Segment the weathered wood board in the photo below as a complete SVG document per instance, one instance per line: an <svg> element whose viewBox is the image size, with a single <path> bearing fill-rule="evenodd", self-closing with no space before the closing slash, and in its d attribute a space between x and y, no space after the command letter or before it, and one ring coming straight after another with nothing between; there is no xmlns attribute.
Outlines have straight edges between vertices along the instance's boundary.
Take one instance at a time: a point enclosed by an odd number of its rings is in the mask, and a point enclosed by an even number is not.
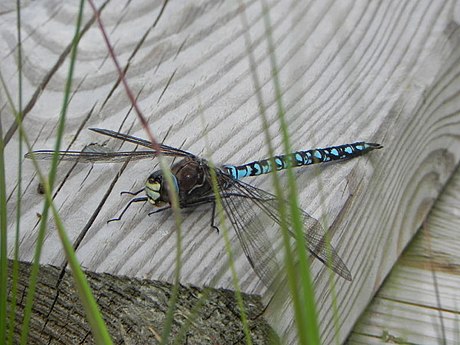
<svg viewBox="0 0 460 345"><path fill-rule="evenodd" d="M154 281L148 281L87 272L87 279L97 301L114 344L160 344L172 288L171 284ZM40 268L40 273L36 290L36 300L32 312L28 344L95 344L90 327L85 318L85 314L74 285L72 274L68 271L64 273L59 268L46 265ZM178 296L177 306L168 344L180 339L179 344L243 344L245 338L238 305L233 291L228 290L202 289L180 286ZM263 317L263 307L259 296L242 295L244 306L247 315L248 327L253 344L261 345L279 342ZM28 293L31 264L20 262L19 269L18 296L24 296ZM23 320L26 298L18 300L16 316L17 320ZM21 323L17 321L14 333L14 344L20 344Z"/></svg>
<svg viewBox="0 0 460 345"><path fill-rule="evenodd" d="M372 302L365 311L351 334L348 344L384 344L390 342L417 344L458 344L460 340L460 277L459 273L460 261L460 240L458 232L460 228L460 167L444 190L440 198L435 204L423 228L406 249Z"/></svg>
<svg viewBox="0 0 460 345"><path fill-rule="evenodd" d="M338 302L339 336L334 330L329 273L317 260L313 264L322 337L324 344L343 340L391 268L399 254L417 230L460 158L460 60L459 1L423 1L414 2L324 1L267 2L287 120L294 150L363 140L383 143L384 150L344 163L296 171L302 209L331 226L332 242L354 276L352 284L334 276ZM169 132L166 143L199 154L210 152L216 163L241 163L265 157L267 153L244 35L248 31L269 119L275 147L282 147L262 5L260 1L222 2L204 0L191 2L170 1L155 28L153 24L163 4L159 1L106 1L101 16L122 66L127 66L127 78L159 141ZM107 220L117 215L128 201L119 191L140 189L157 162L149 161L119 165L60 164L55 200L83 267L89 270L133 277L173 281L176 241L174 219L166 212L147 218L148 205L132 208L121 222L106 224ZM68 66L68 53L78 6L75 2L43 1L25 3L22 9L25 128L36 149L52 149ZM91 142L106 143L109 148L120 149L120 143L93 134L85 128L100 127L146 137L132 110L96 25L91 25L92 13L87 5L84 22L88 28L80 42L63 148L78 150ZM204 207L184 215L182 283L200 286L232 287L223 238L209 227L210 211ZM32 260L43 199L37 191L37 180L31 162L24 161L20 259ZM1 70L11 95L18 94L16 14L13 5L3 4L0 25ZM0 93L1 126L6 143L8 187L8 218L15 219L19 136L3 89ZM242 252L233 234L237 270L244 292L266 293ZM288 300L281 309L267 309L267 316L289 343L296 340ZM65 257L51 221L41 260L42 264L65 265ZM248 181L270 191L270 177ZM15 221L9 221L9 251L13 250ZM249 29L242 26L242 12L248 17Z"/></svg>

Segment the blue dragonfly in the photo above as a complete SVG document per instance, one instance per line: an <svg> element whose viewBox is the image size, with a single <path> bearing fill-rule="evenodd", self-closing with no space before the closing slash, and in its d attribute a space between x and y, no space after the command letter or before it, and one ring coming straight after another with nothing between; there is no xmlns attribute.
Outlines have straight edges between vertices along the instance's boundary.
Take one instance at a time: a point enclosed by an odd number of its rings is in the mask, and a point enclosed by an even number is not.
<svg viewBox="0 0 460 345"><path fill-rule="evenodd" d="M137 145L148 149L135 151L115 152L102 149L104 148L79 151L58 151L60 159L82 162L121 162L155 157L160 154L181 159L170 168L174 191L178 196L180 208L189 208L204 204L212 204L212 216L211 227L218 228L214 225L216 200L212 187L211 168L216 176L219 193L226 216L236 233L246 257L256 273L268 288L280 272L280 266L266 230L268 225L263 221L264 217L277 225L276 227L280 232L279 202L284 202L272 194L242 181L245 177L256 176L285 169L289 166L298 167L354 158L383 147L379 144L362 142L296 152L256 161L241 165L224 165L220 167L211 167L206 160L184 150L161 144L158 151L153 150L150 141L106 129L90 128L94 132ZM310 253L338 275L349 281L353 280L352 275L334 248L327 242L324 229L317 220L302 210L299 210L303 220L305 232L305 244ZM127 204L118 217L108 221L119 221L133 203L148 202L158 209L149 214L172 208L164 172L158 169L147 178L144 188L136 192L123 192L134 196ZM51 159L55 151L40 150L27 153L25 158ZM293 236L291 221L287 219L289 235Z"/></svg>

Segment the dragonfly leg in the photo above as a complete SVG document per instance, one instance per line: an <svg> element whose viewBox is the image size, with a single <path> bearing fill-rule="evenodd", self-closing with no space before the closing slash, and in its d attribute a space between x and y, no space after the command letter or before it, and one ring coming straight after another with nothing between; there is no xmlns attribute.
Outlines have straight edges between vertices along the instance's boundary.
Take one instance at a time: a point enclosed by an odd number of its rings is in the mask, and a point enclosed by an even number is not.
<svg viewBox="0 0 460 345"><path fill-rule="evenodd" d="M135 196L139 194L144 191L144 188L136 192L126 191L124 191L120 192L120 195L127 194Z"/></svg>
<svg viewBox="0 0 460 345"><path fill-rule="evenodd" d="M212 202L213 207L212 205L211 220L211 228L215 229L219 234L220 230L215 224L216 205L216 201Z"/></svg>
<svg viewBox="0 0 460 345"><path fill-rule="evenodd" d="M148 216L152 216L150 215L155 214L163 211L169 209L171 209L171 205L167 205L169 206L166 206L162 208L156 210L148 213Z"/></svg>
<svg viewBox="0 0 460 345"><path fill-rule="evenodd" d="M139 202L144 202L148 200L149 199L145 196L142 197L134 198L129 201L129 202L125 207L119 216L119 217L108 220L107 223L109 223L115 221L120 221L124 214L131 205L132 203Z"/></svg>

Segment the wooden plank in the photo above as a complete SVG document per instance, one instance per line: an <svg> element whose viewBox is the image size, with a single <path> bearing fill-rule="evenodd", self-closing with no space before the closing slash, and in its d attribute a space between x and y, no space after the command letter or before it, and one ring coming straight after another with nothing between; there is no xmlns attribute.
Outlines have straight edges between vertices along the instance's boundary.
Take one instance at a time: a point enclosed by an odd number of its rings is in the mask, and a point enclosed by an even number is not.
<svg viewBox="0 0 460 345"><path fill-rule="evenodd" d="M348 343L349 344L357 344L362 343L362 339L366 339L365 343L371 343L381 344L385 344L389 342L407 344L433 344L438 343L444 339L446 344L456 344L459 340L459 317L458 312L454 313L447 311L431 309L425 306L412 305L402 302L375 298L371 306L366 314L366 320L359 323L355 329ZM443 320L443 324L440 324L440 316ZM355 334L359 337L355 343Z"/></svg>
<svg viewBox="0 0 460 345"><path fill-rule="evenodd" d="M458 236L458 230L460 226L460 215L458 211L460 202L460 167L455 174L445 189L428 217L425 228L420 231L399 260L380 290L362 316L351 334L348 344L384 344L390 340L401 343L432 344L436 343L451 344L457 344L460 340L460 281L459 269L460 265L460 240Z"/></svg>
<svg viewBox="0 0 460 345"><path fill-rule="evenodd" d="M325 344L344 338L389 271L397 257L418 228L460 158L459 131L459 34L454 17L459 1L424 1L410 3L395 1L379 2L357 1L287 2L267 1L280 79L293 150L363 140L381 142L386 149L358 160L296 172L302 209L331 225L332 242L355 277L351 284L335 276L340 336L334 330L329 274L318 261L313 262L322 337ZM127 77L158 139L170 132L166 142L198 154L209 151L217 163L240 163L266 157L266 147L243 33L249 32L275 147L281 147L266 31L260 1L245 1L242 8L234 2L203 1L190 3L169 2L156 27L152 26L163 2L108 2L101 14L122 66L128 66ZM105 224L125 206L128 198L118 196L120 191L141 189L146 177L154 168L155 162L147 161L121 166L61 164L55 199L71 239L78 244L77 256L88 270L133 277L173 281L176 240L173 217L166 213L148 217L149 207L133 208L120 223ZM22 10L23 23L25 127L36 149L52 148L68 65L68 54L77 7L72 3L45 1L27 3ZM87 7L84 22L88 28L81 40L63 147L78 150L92 142L104 143L106 139L86 131L87 127L109 128L145 138L120 85L97 26L91 24L91 12ZM222 236L209 228L209 209L203 208L186 214L184 222L182 283L200 286L232 287ZM24 163L20 251L21 260L32 260L42 199L31 163ZM17 148L18 135L9 109L2 93L0 107L3 132L7 142L9 249L12 254L18 157ZM15 12L2 13L0 46L2 71L10 93L17 94L17 82ZM244 292L266 293L241 251L236 236L232 235L237 270ZM289 343L295 343L295 333L288 300L282 309L267 309L267 316ZM41 260L43 264L64 265L65 260L54 226L50 223ZM248 181L261 188L271 190L269 177ZM248 17L249 28L242 27L241 11ZM118 150L120 144L110 140L107 145Z"/></svg>
<svg viewBox="0 0 460 345"><path fill-rule="evenodd" d="M119 344L160 344L171 292L172 288L171 284L118 277L107 274L87 273L87 277L114 343ZM71 273L67 271L63 272L57 267L45 266L40 268L40 273L36 291L36 300L32 312L28 344L95 344L90 327L85 318L84 310L78 298ZM232 291L220 291L180 286L178 294L177 309L169 339L180 340L180 344L239 344L245 339L237 302ZM263 306L258 296L242 295L244 306L247 315L249 332L253 343L262 345L276 341L276 337L262 316ZM27 263L19 263L18 296L24 296L28 293L31 265ZM22 298L17 303L17 319L22 320L25 308L26 299ZM21 324L17 322L14 331L14 344L20 343Z"/></svg>

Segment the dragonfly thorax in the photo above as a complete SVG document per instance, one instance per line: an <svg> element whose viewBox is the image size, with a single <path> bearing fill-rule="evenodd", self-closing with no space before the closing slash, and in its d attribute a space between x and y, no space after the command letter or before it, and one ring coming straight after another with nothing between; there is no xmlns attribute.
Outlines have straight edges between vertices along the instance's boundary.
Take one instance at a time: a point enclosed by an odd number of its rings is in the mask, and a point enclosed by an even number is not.
<svg viewBox="0 0 460 345"><path fill-rule="evenodd" d="M202 162L204 161L191 158L185 158L171 167L171 176L175 191L178 195L179 201L181 207L197 200L200 200L212 194L212 187L210 182L209 167ZM145 187L145 191L149 201L153 205L157 207L161 207L170 202L169 190L167 181L162 171L156 171L148 177Z"/></svg>

